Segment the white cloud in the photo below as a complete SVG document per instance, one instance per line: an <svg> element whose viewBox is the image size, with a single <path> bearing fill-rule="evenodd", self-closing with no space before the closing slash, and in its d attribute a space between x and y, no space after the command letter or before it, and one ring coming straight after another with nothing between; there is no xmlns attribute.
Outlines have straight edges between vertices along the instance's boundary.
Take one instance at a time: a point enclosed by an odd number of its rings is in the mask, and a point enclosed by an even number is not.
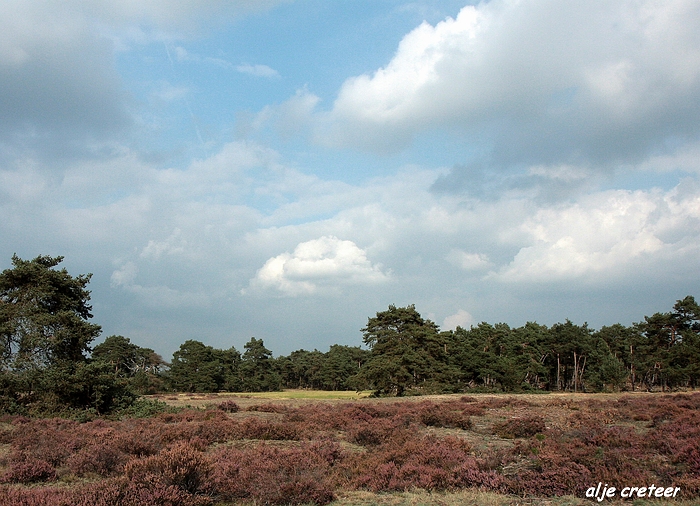
<svg viewBox="0 0 700 506"><path fill-rule="evenodd" d="M319 118L318 139L326 144L357 147L380 152L392 152L407 146L417 133L434 128L455 129L466 134L472 142L491 142L495 162L522 163L524 159L540 164L567 162L574 158L601 163L618 160L638 161L641 154L658 148L660 138L700 134L697 119L700 107L700 5L694 0L580 2L532 1L517 2L496 0L462 8L456 18L448 18L434 26L424 23L404 37L390 63L374 72L346 79L330 112Z"/></svg>
<svg viewBox="0 0 700 506"><path fill-rule="evenodd" d="M662 265L672 258L684 262L700 248L700 198L692 187L684 189L682 185L669 192L615 190L588 195L573 205L542 209L524 221L522 228L530 237L530 244L521 248L510 264L489 277L511 282L536 282L543 283L562 280L584 279L588 282L609 282L614 278L631 275L630 268L642 265L654 269L663 269Z"/></svg>
<svg viewBox="0 0 700 506"><path fill-rule="evenodd" d="M442 327L443 330L455 330L458 326L467 329L474 323L474 319L472 315L468 312L462 309L460 309L454 314L446 317L443 322Z"/></svg>
<svg viewBox="0 0 700 506"><path fill-rule="evenodd" d="M266 65L260 64L251 65L251 64L244 63L235 67L238 72L258 77L275 78L279 77L279 73L277 71Z"/></svg>
<svg viewBox="0 0 700 506"><path fill-rule="evenodd" d="M464 270L479 270L487 268L492 265L487 255L480 253L469 253L461 250L453 249L448 253L447 258L450 262Z"/></svg>
<svg viewBox="0 0 700 506"><path fill-rule="evenodd" d="M125 287L133 284L138 273L138 268L134 262L126 262L119 268L112 273L111 278L111 283L113 287Z"/></svg>
<svg viewBox="0 0 700 506"><path fill-rule="evenodd" d="M153 260L157 260L164 254L170 255L177 254L184 252L186 245L186 241L183 240L181 236L181 230L177 227L170 236L164 241L149 240L148 244L142 251L140 255L141 258Z"/></svg>
<svg viewBox="0 0 700 506"><path fill-rule="evenodd" d="M284 253L269 259L251 281L251 287L274 288L287 295L311 294L320 291L334 290L345 284L358 285L374 284L388 280L388 275L381 271L381 266L372 264L364 251L351 241L339 239L333 236L326 236L298 244L293 253Z"/></svg>

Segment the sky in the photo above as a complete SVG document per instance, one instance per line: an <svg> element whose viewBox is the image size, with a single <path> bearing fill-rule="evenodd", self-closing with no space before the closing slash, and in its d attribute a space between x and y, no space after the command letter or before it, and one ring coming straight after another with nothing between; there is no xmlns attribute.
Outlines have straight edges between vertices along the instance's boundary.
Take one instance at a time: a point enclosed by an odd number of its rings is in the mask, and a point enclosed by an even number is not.
<svg viewBox="0 0 700 506"><path fill-rule="evenodd" d="M469 3L449 0L141 0L7 0L0 3L0 269L11 268L11 257L62 256L70 274L90 273L94 321L103 327L102 337L118 333L169 358L185 340L195 339L217 348L242 347L252 337L260 338L276 356L302 348L326 351L331 344L360 345L366 320L391 305L410 305L445 330L488 322L520 326L531 320L547 325L568 320L596 328L617 323L628 325L654 313L669 311L676 300L700 292L700 3L695 0L563 2L559 0L495 0Z"/></svg>

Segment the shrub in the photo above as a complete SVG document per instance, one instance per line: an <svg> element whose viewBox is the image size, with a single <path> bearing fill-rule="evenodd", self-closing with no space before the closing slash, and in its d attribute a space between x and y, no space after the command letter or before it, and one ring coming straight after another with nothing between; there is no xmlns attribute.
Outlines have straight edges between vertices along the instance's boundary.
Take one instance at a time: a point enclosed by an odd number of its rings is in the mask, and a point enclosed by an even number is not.
<svg viewBox="0 0 700 506"><path fill-rule="evenodd" d="M311 502L323 506L335 499L329 477L331 468L342 455L339 447L334 442L321 445L311 445L298 448L273 448L262 444L256 447L243 450L232 448L219 448L213 458L217 463L210 482L211 492L224 501L247 499L262 504L303 504Z"/></svg>
<svg viewBox="0 0 700 506"><path fill-rule="evenodd" d="M265 403L267 404L254 405L247 407L246 411L256 412L279 413L284 413L290 410L283 405L271 403Z"/></svg>
<svg viewBox="0 0 700 506"><path fill-rule="evenodd" d="M172 412L176 412L178 408L175 408L162 401L142 398L137 398L130 406L122 410L119 414L133 418L148 418L161 413Z"/></svg>
<svg viewBox="0 0 700 506"><path fill-rule="evenodd" d="M524 438L531 437L546 430L544 419L538 416L527 416L529 417L515 418L494 425L494 433L504 438Z"/></svg>
<svg viewBox="0 0 700 506"><path fill-rule="evenodd" d="M79 506L149 506L153 505L162 506L212 506L211 498L199 495L192 495L176 485L166 485L162 483L153 483L146 486L141 483L134 483L120 476L120 478L98 482L76 490L72 502L61 503L61 506L68 504Z"/></svg>
<svg viewBox="0 0 700 506"><path fill-rule="evenodd" d="M299 440L299 434L295 425L287 422L271 422L266 420L262 420L256 417L248 417L237 427L236 432L237 437L244 439L279 440Z"/></svg>
<svg viewBox="0 0 700 506"><path fill-rule="evenodd" d="M85 447L78 452L67 459L66 463L71 472L78 476L82 476L88 474L97 474L104 477L116 474L122 471L124 465L128 459L128 455L118 448L114 441L108 441L99 443Z"/></svg>
<svg viewBox="0 0 700 506"><path fill-rule="evenodd" d="M31 487L33 488L1 486L0 489L0 504L16 506L63 506L75 504L73 491L65 489L59 489L51 487Z"/></svg>
<svg viewBox="0 0 700 506"><path fill-rule="evenodd" d="M234 413L238 412L240 408L236 402L232 400L225 400L217 405L217 409L218 409L227 413Z"/></svg>
<svg viewBox="0 0 700 506"><path fill-rule="evenodd" d="M2 481L8 483L30 483L50 481L54 481L57 477L55 468L49 463L44 460L29 460L22 462L15 462L11 464L9 469L2 477Z"/></svg>
<svg viewBox="0 0 700 506"><path fill-rule="evenodd" d="M421 423L428 426L451 428L467 429L471 428L471 421L469 416L461 412L451 410L446 406L437 404L430 402L427 402L416 405L415 410Z"/></svg>
<svg viewBox="0 0 700 506"><path fill-rule="evenodd" d="M125 467L125 475L134 482L148 486L160 485L166 487L173 486L191 494L196 494L202 490L211 472L211 463L202 453L186 443L179 443L158 454L142 459L130 461Z"/></svg>
<svg viewBox="0 0 700 506"><path fill-rule="evenodd" d="M363 422L357 423L347 429L347 436L349 441L364 446L377 446L383 443L395 435L398 429L396 425L392 420L383 419L380 419L369 422Z"/></svg>
<svg viewBox="0 0 700 506"><path fill-rule="evenodd" d="M407 490L414 488L421 488L429 490L441 490L474 486L496 490L505 489L505 480L493 471L482 471L479 467L479 463L470 453L471 449L465 441L455 437L438 438L434 436L427 436L420 438L410 434L403 434L402 437L395 437L387 441L367 456L353 455L344 467L355 476L353 482L356 487L369 489L375 492L384 491Z"/></svg>

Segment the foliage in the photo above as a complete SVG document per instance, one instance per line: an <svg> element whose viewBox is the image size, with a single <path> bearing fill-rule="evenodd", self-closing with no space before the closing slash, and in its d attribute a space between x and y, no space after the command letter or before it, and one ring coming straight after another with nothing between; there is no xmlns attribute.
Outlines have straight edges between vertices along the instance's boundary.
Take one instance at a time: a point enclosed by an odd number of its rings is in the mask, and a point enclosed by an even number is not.
<svg viewBox="0 0 700 506"><path fill-rule="evenodd" d="M63 257L40 256L30 261L25 261L14 255L12 259L13 268L4 270L0 275L0 356L3 368L19 371L29 371L64 362L84 361L90 343L99 335L100 327L87 321L91 317L90 294L86 287L92 275L70 276L65 269L57 270L53 269L62 261Z"/></svg>
<svg viewBox="0 0 700 506"><path fill-rule="evenodd" d="M12 261L14 267L0 273L0 407L3 411L16 413L25 412L41 413L80 409L89 409L98 414L127 406L136 398L127 385L99 362L90 361L87 356L90 344L100 334L100 326L87 322L91 318L90 293L86 288L91 275L72 276L64 269L54 269L64 258L58 257L40 256L30 261L23 260L14 255Z"/></svg>
<svg viewBox="0 0 700 506"><path fill-rule="evenodd" d="M281 386L281 380L274 368L274 363L272 357L272 352L265 347L262 340L252 337L249 342L245 344L245 352L243 353L239 372L242 391L256 392L263 391L273 391L280 390Z"/></svg>
<svg viewBox="0 0 700 506"><path fill-rule="evenodd" d="M165 364L162 357L149 348L144 348L132 343L129 338L113 335L108 337L101 343L93 348L91 355L93 361L100 363L108 364L116 377L125 381L132 390L140 394L151 394L162 390L162 381L159 374Z"/></svg>
<svg viewBox="0 0 700 506"><path fill-rule="evenodd" d="M527 417L515 418L499 423L494 426L494 433L505 438L525 438L530 437L545 431L545 422L543 418L539 416L529 416Z"/></svg>
<svg viewBox="0 0 700 506"><path fill-rule="evenodd" d="M531 322L515 329L503 323L495 324L481 323L468 329L458 327L455 331L441 332L434 323L421 318L413 306L398 309L394 306L370 319L363 331L365 343L371 348L371 357L353 378L373 387L378 395L390 394L480 391L562 391L585 392L647 389L694 388L700 385L700 308L691 295L677 301L671 313L658 313L631 327L616 324L594 332L586 324L577 325L568 320L548 327Z"/></svg>
<svg viewBox="0 0 700 506"><path fill-rule="evenodd" d="M446 343L436 324L429 320L424 320L412 305L402 309L391 305L387 311L377 313L376 317L369 318L367 326L363 328L364 342L371 350L371 357L357 375L370 384L377 394L385 394L392 393L400 397L409 389L431 389L442 382L447 372L447 364L445 359Z"/></svg>

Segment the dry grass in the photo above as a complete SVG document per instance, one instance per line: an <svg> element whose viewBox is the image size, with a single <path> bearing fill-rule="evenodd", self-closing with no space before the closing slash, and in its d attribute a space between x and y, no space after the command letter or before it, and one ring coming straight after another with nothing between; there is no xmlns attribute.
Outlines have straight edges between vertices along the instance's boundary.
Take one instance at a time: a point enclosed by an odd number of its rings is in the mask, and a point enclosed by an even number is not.
<svg viewBox="0 0 700 506"><path fill-rule="evenodd" d="M525 498L475 490L466 490L455 492L434 492L420 491L389 493L375 493L364 491L350 491L338 494L338 499L328 506L589 506L600 503L596 501L570 496L566 496L550 498ZM613 501L607 500L603 503L607 506L657 506L665 504L671 504L675 506L700 506L700 500L637 500L631 501L617 500Z"/></svg>
<svg viewBox="0 0 700 506"><path fill-rule="evenodd" d="M176 407L188 407L201 408L228 400L233 400L243 408L251 406L273 402L293 406L310 402L324 401L333 402L348 402L367 398L371 395L370 391L357 392L353 391L332 391L289 389L278 392L232 393L222 393L200 394L193 393L161 394L146 396L146 398L159 400Z"/></svg>

